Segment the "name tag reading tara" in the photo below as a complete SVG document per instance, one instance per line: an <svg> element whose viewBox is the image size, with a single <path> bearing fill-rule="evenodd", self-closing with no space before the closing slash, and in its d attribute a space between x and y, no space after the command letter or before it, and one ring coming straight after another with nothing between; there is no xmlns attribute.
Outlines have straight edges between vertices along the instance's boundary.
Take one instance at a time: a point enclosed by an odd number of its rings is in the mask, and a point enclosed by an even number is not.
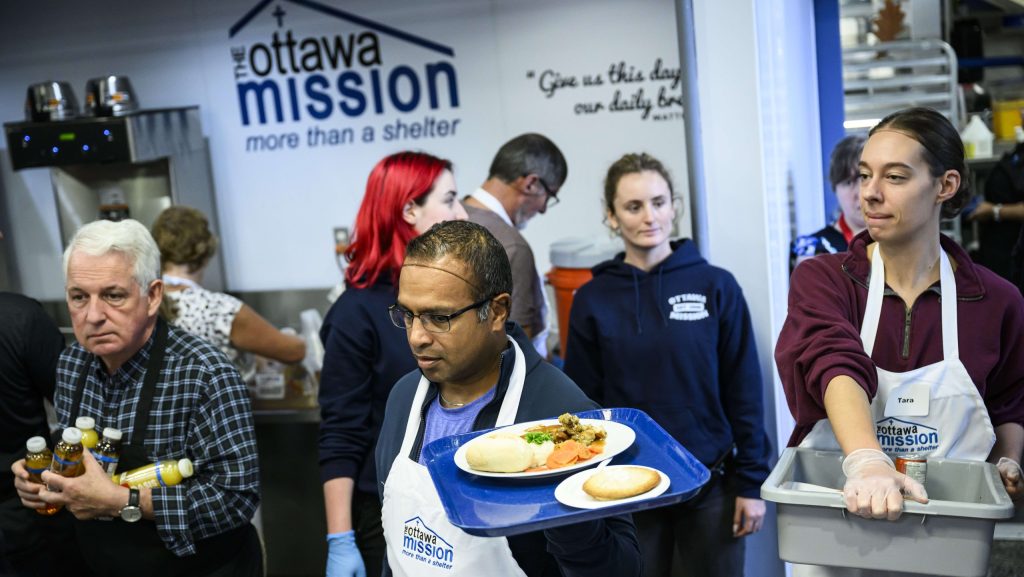
<svg viewBox="0 0 1024 577"><path fill-rule="evenodd" d="M886 405L885 416L889 417L908 416L927 416L929 412L930 388L927 383L914 383L898 387L890 392Z"/></svg>

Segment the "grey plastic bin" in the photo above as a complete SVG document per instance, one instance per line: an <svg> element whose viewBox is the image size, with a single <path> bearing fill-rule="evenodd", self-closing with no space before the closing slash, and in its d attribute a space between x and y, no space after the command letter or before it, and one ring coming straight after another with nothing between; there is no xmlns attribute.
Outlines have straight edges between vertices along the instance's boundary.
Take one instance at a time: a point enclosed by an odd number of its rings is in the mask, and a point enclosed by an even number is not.
<svg viewBox="0 0 1024 577"><path fill-rule="evenodd" d="M841 468L842 453L788 447L762 487L761 498L777 503L779 550L780 559L795 563L963 577L986 576L995 521L1013 516L1014 507L1003 487L996 469L989 463L936 458L928 460L926 489L930 500L927 505L906 501L903 515L896 521L866 519L847 513L841 493L813 491L793 484L804 483L840 489L846 481Z"/></svg>

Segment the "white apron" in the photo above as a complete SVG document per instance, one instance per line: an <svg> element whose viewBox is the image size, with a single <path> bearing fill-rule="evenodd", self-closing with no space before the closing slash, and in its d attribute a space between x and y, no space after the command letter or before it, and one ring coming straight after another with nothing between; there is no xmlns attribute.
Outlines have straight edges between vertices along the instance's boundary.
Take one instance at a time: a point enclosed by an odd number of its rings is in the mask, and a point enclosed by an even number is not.
<svg viewBox="0 0 1024 577"><path fill-rule="evenodd" d="M878 388L870 407L881 449L888 454L927 453L931 456L982 461L986 460L995 442L995 433L982 398L964 366L959 359L955 280L951 265L945 251L940 251L941 321L944 357L942 361L903 373L896 373L877 368ZM880 248L876 245L860 337L865 351L871 357L877 333L885 284L884 265ZM799 446L808 448L836 451L840 449L829 421L825 419L818 422ZM823 576L899 575L895 573L794 565L793 575L802 577Z"/></svg>
<svg viewBox="0 0 1024 577"><path fill-rule="evenodd" d="M512 555L505 537L488 538L469 535L449 522L426 467L408 458L420 426L421 409L429 387L428 379L421 377L410 411L402 445L393 463L383 491L382 522L386 543L387 559L392 573L397 577L474 577L484 575L496 577L526 577ZM518 410L526 373L524 355L516 342L509 338L516 356L510 382L496 420L497 427L513 424Z"/></svg>

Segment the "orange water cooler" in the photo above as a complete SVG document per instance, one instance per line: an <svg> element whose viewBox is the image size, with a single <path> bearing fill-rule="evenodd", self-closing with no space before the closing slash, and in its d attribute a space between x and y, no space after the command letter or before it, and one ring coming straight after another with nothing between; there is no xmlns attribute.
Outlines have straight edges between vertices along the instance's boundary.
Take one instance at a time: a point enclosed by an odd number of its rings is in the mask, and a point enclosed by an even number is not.
<svg viewBox="0 0 1024 577"><path fill-rule="evenodd" d="M575 291L592 278L591 268L623 251L621 242L602 240L596 241L589 239L571 238L553 242L550 252L551 270L546 274L547 282L554 289L556 305L560 351L560 357L565 357L569 323L569 316Z"/></svg>

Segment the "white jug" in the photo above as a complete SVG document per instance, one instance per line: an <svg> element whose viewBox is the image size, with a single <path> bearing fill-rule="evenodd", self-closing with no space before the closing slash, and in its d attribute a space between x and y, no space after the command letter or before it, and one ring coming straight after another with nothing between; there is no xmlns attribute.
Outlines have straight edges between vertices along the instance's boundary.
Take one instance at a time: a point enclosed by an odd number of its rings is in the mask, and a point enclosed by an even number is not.
<svg viewBox="0 0 1024 577"><path fill-rule="evenodd" d="M978 115L972 115L971 120L960 134L963 141L967 158L986 158L993 156L993 145L994 135Z"/></svg>

